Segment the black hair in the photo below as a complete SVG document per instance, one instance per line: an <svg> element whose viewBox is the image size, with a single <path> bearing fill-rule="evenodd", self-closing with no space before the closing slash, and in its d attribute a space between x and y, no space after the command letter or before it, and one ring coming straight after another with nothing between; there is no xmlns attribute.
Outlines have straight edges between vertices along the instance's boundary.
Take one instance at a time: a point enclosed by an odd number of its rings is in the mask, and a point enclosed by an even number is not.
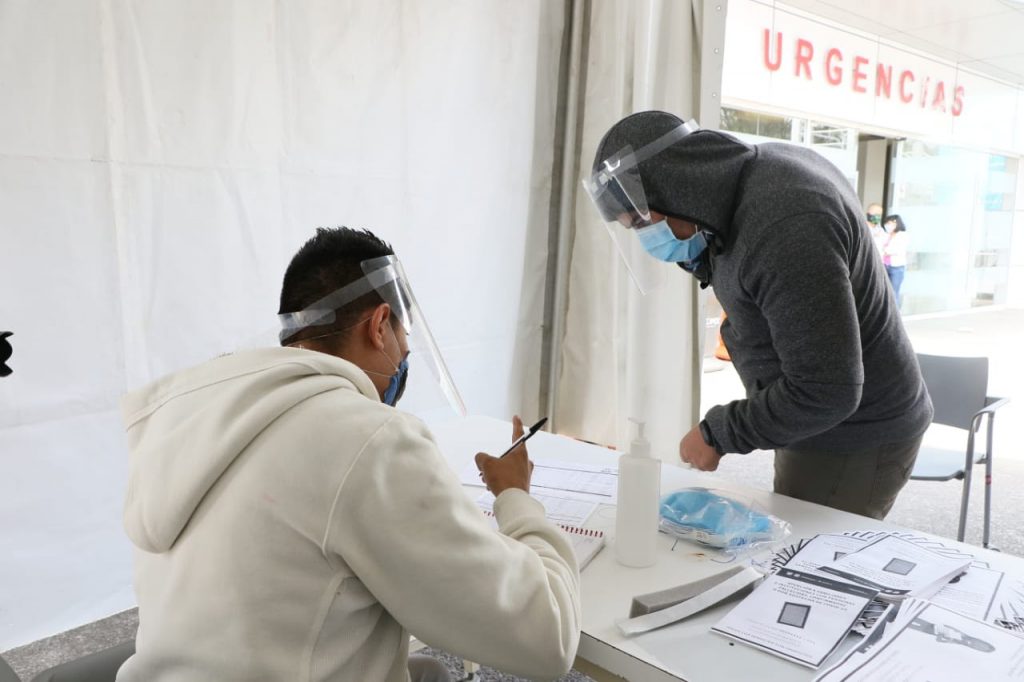
<svg viewBox="0 0 1024 682"><path fill-rule="evenodd" d="M359 230L343 226L335 228L318 228L315 235L306 242L293 257L285 273L281 293L279 314L298 312L343 287L362 278L365 274L360 266L363 261L395 254L392 247L368 230ZM347 329L357 323L359 316L369 309L384 302L376 292L372 291L337 309L333 322L304 328L281 340L281 344L286 345L309 337Z"/></svg>
<svg viewBox="0 0 1024 682"><path fill-rule="evenodd" d="M891 221L896 221L896 232L903 232L907 229L904 222L901 217L897 214L890 214L892 215L885 216L881 223L883 226L887 223Z"/></svg>

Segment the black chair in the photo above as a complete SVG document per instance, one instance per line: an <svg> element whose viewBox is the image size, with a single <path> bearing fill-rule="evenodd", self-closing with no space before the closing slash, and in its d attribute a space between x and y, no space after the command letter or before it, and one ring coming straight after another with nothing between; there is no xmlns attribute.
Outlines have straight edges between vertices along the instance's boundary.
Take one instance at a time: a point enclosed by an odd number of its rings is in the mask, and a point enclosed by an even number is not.
<svg viewBox="0 0 1024 682"><path fill-rule="evenodd" d="M989 548L993 451L993 432L995 412L1010 400L988 396L988 357L959 357L918 354L917 358L935 410L933 424L942 424L966 431L966 448L947 448L922 445L911 476L911 480L937 481L962 480L961 506L957 538L959 542L964 540L972 474L975 464L985 463L985 489L983 546ZM987 416L986 446L983 452L977 452L974 440Z"/></svg>
<svg viewBox="0 0 1024 682"><path fill-rule="evenodd" d="M31 682L114 682L118 671L121 666L135 651L135 641L130 641L71 661L51 668L40 673L33 678Z"/></svg>

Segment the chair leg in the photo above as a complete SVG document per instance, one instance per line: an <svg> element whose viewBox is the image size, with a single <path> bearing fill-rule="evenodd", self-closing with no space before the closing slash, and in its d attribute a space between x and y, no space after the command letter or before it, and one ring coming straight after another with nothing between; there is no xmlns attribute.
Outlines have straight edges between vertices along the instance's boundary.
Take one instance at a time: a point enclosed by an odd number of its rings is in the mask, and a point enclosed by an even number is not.
<svg viewBox="0 0 1024 682"><path fill-rule="evenodd" d="M463 663L465 675L459 682L475 682L478 678L478 673L480 669L480 665L467 659L463 659Z"/></svg>
<svg viewBox="0 0 1024 682"><path fill-rule="evenodd" d="M989 548L990 532L991 502L993 457L993 428L994 414L988 414L988 427L986 437L986 450L985 465L986 469L985 482L985 494L983 527L983 548Z"/></svg>
<svg viewBox="0 0 1024 682"><path fill-rule="evenodd" d="M957 540L963 543L965 536L967 515L968 509L973 467L974 463L974 430L968 432L968 441L964 472L960 517L958 528Z"/></svg>

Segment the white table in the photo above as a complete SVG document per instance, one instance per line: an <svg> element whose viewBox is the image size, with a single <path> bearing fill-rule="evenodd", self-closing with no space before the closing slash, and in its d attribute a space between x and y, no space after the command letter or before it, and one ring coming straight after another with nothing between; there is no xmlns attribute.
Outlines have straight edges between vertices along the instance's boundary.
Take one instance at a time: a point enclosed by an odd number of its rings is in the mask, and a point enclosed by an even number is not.
<svg viewBox="0 0 1024 682"><path fill-rule="evenodd" d="M717 554L705 553L697 545L660 534L661 556L655 566L640 569L623 567L614 559L614 506L600 506L585 525L605 532L609 546L599 553L581 574L582 630L579 657L630 681L793 680L811 680L817 672L711 633L710 629L736 602L716 607L676 624L629 638L620 634L614 622L628 615L633 595L669 588L720 572L728 567ZM662 468L662 493L689 486L706 486L728 491L791 523L793 541L821 533L880 529L905 530L894 525L732 483L714 475L664 464ZM434 425L432 429L444 453L457 473L471 462L476 452L502 453L511 440L511 423L484 417L470 417ZM529 443L530 457L600 464L617 463L618 452L540 431ZM1024 560L963 544L964 549L999 570L1024 574ZM466 488L475 499L483 488ZM944 544L956 545L955 541L939 538Z"/></svg>

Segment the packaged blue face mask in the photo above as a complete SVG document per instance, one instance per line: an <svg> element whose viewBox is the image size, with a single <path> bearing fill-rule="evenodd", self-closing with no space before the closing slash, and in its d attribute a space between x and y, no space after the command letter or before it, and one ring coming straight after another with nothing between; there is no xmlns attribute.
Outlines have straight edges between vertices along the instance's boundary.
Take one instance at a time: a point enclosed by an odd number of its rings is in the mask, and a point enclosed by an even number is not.
<svg viewBox="0 0 1024 682"><path fill-rule="evenodd" d="M771 515L756 510L719 492L704 488L695 487L678 490L663 496L660 502L660 528L669 534L717 549L732 549L781 540L790 533L788 523Z"/></svg>

